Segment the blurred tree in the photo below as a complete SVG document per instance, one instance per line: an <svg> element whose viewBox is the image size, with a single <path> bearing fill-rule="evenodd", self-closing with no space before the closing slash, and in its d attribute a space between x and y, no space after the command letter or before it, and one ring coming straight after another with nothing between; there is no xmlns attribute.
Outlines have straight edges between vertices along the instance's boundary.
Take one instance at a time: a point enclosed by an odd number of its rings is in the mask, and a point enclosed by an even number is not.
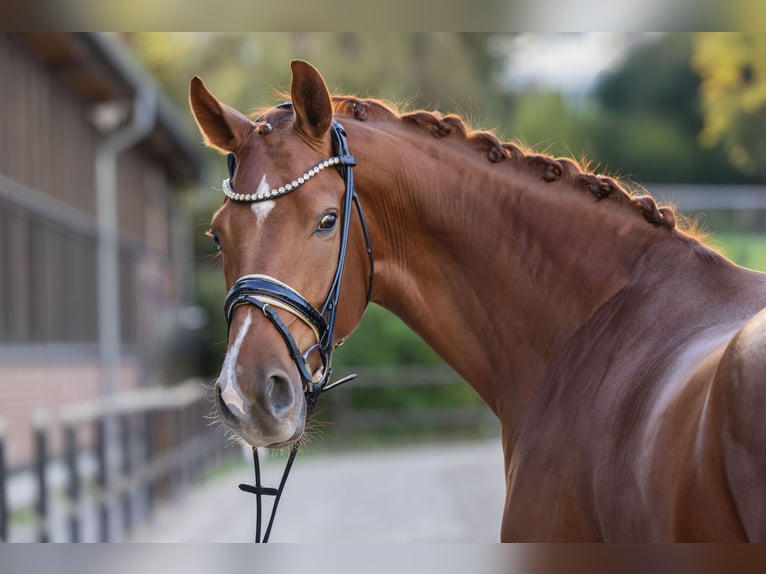
<svg viewBox="0 0 766 574"><path fill-rule="evenodd" d="M618 68L601 76L597 81L589 98L575 102L558 93L538 89L518 94L509 110L505 123L514 137L535 148L554 154L590 159L595 163L591 169L614 174L644 183L659 182L741 182L751 180L733 165L720 147L708 147L700 145L699 136L703 123L699 94L700 79L691 66L693 49L692 36L685 34L668 34L639 45L630 52Z"/></svg>
<svg viewBox="0 0 766 574"><path fill-rule="evenodd" d="M371 305L365 313L362 327L339 348L334 358L335 365L390 365L439 363L440 359L427 345L398 318L377 305Z"/></svg>
<svg viewBox="0 0 766 574"><path fill-rule="evenodd" d="M606 110L615 112L653 115L682 127L686 131L697 133L702 127L702 120L699 110L698 92L700 81L690 64L692 49L691 37L684 34L669 34L640 45L629 53L623 65L614 71L603 75L596 86L594 95Z"/></svg>
<svg viewBox="0 0 766 574"><path fill-rule="evenodd" d="M514 139L533 149L557 156L577 157L592 154L595 150L587 130L587 110L572 107L560 92L537 89L519 94L513 103L512 112L509 122Z"/></svg>
<svg viewBox="0 0 766 574"><path fill-rule="evenodd" d="M414 106L469 113L494 107L486 104L500 92L491 79L500 58L488 49L492 37L484 34L432 33L255 33L245 34L223 33L130 33L125 38L137 55L160 81L178 105L186 107L189 80L194 74L201 76L214 92L238 109L249 110L254 106L275 103L275 91L288 89L290 78L289 60L299 58L308 60L322 72L333 92L379 97Z"/></svg>
<svg viewBox="0 0 766 574"><path fill-rule="evenodd" d="M730 162L721 148L700 145L699 134L703 127L703 121L699 92L701 80L691 64L693 52L693 37L688 34L668 34L639 46L628 55L623 65L615 71L602 76L594 91L594 97L601 107L599 117L589 119L589 130L595 140L599 161L643 181L684 182L736 182L747 180Z"/></svg>
<svg viewBox="0 0 766 574"><path fill-rule="evenodd" d="M766 125L766 35L751 33L700 33L696 37L693 65L702 78L701 97L705 125L700 138L704 144L710 146L722 144L735 165L748 173L766 176L766 141L763 136Z"/></svg>

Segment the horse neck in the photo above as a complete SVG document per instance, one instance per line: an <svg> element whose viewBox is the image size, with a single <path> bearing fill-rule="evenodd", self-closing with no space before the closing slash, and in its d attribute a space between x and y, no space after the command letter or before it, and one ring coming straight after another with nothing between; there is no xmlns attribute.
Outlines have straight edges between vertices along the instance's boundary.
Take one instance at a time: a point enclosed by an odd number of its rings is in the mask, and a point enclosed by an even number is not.
<svg viewBox="0 0 766 574"><path fill-rule="evenodd" d="M400 127L385 135L377 127L355 124L348 135L359 164L355 174L359 193L368 215L376 262L374 300L400 317L469 382L497 414L511 403L520 408L547 361L597 308L626 285L638 260L652 243L671 237L666 229L654 229L635 211L606 200L597 203L591 195L564 182L547 183L531 171L504 163L492 164L484 156L455 141L439 140Z"/></svg>

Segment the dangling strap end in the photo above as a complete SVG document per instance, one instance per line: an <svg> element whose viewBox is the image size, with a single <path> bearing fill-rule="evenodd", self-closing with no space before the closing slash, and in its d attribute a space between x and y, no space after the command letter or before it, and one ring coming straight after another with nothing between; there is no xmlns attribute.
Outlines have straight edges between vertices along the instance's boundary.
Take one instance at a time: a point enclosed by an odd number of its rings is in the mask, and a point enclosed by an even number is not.
<svg viewBox="0 0 766 574"><path fill-rule="evenodd" d="M259 495L276 496L279 491L275 488L252 485L245 483L241 483L243 484L239 484L239 489L244 492Z"/></svg>
<svg viewBox="0 0 766 574"><path fill-rule="evenodd" d="M357 378L359 376L356 374L351 374L342 378L330 384L323 387L321 392L325 392L330 390L341 385L351 381Z"/></svg>

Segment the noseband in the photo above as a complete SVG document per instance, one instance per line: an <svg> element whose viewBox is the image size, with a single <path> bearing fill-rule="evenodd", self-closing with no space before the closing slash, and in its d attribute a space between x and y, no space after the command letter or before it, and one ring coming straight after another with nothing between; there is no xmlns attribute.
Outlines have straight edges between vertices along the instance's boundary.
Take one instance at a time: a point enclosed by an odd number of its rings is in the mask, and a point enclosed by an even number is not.
<svg viewBox="0 0 766 574"><path fill-rule="evenodd" d="M235 308L246 303L257 307L274 326L284 341L301 378L306 400L308 418L321 393L354 379L357 375L351 375L330 384L332 352L336 346L333 341L338 305L346 259L352 204L356 207L363 233L369 261L369 277L365 303L370 301L374 269L374 262L368 228L354 184L353 169L357 161L350 155L345 130L335 119L330 126L334 156L318 163L296 179L278 188L261 190L254 194L235 192L232 183L237 163L233 154L228 155L229 178L223 181L223 193L232 201L251 203L278 198L294 191L326 168L336 167L345 183L340 232L340 244L336 270L323 304L317 309L295 289L272 277L265 275L248 275L237 279L227 295L224 306L224 313L229 329ZM256 542L261 542L261 495L276 496L263 542L268 542L279 500L298 448L294 443L278 489L261 486L258 452L254 447L255 485L241 484L239 489L256 495ZM289 312L311 328L317 341L303 352L276 309ZM322 363L315 374L311 374L310 357L316 351ZM293 106L289 101L277 107L289 109Z"/></svg>

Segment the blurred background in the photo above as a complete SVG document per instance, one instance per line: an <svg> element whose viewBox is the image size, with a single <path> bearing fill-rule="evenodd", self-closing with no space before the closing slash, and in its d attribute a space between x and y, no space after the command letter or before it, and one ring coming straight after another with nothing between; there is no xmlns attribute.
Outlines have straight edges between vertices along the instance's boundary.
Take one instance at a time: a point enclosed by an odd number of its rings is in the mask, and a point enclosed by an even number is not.
<svg viewBox="0 0 766 574"><path fill-rule="evenodd" d="M223 158L203 148L187 106L188 80L199 74L219 98L242 111L281 101L276 92L289 89L289 59L306 58L322 72L333 92L385 98L407 109L424 108L462 114L470 123L544 152L590 161L591 169L637 182L662 201L671 202L710 232L710 242L741 265L766 271L766 77L766 36L741 33L174 33L0 33L0 540L249 540L252 534L249 500L235 490L237 481L249 480L246 456L209 416L212 406L207 393L226 351L226 328L221 311L226 289L206 232L211 214L221 203L220 181L227 173ZM284 540L382 540L497 540L503 492L502 461L497 424L476 394L395 317L373 305L358 331L334 356L337 372L360 372L360 380L322 399L305 461L297 464L280 514ZM280 454L267 461L266 475L276 481ZM318 480L324 486L322 503L312 498ZM220 530L224 512L234 526Z"/></svg>

